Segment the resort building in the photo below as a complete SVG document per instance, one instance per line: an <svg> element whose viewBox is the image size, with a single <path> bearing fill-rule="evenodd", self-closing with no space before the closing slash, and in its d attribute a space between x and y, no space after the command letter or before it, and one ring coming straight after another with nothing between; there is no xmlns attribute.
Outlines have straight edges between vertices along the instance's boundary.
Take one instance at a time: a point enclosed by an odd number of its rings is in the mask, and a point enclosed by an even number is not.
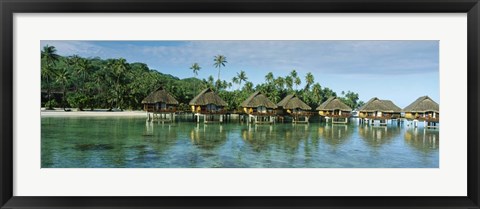
<svg viewBox="0 0 480 209"><path fill-rule="evenodd" d="M369 122L373 123L378 120L380 125L386 125L388 120L396 120L398 124L400 123L401 113L402 110L391 101L389 100L381 100L376 97L374 97L358 109L359 113L360 123Z"/></svg>
<svg viewBox="0 0 480 209"><path fill-rule="evenodd" d="M243 109L244 112L248 115L247 122L260 123L274 123L276 114L275 109L278 107L272 102L263 94L258 91L251 95L244 101L240 105Z"/></svg>
<svg viewBox="0 0 480 209"><path fill-rule="evenodd" d="M304 102L294 94L289 94L291 95L288 95L280 101L277 105L279 109L278 113L282 115L288 115L292 117L292 122L295 123L308 123L309 121L309 117L311 117L312 113L310 112L312 108Z"/></svg>
<svg viewBox="0 0 480 209"><path fill-rule="evenodd" d="M227 103L217 95L214 91L208 88L202 91L195 97L189 102L192 111L195 115L197 119L197 123L200 122L200 117L203 117L205 123L214 122L222 122L226 116L226 112L225 108L227 105Z"/></svg>
<svg viewBox="0 0 480 209"><path fill-rule="evenodd" d="M319 106L316 110L319 111L319 115L325 118L327 122L331 121L333 123L348 123L348 120L351 116L352 108L351 108L340 100L340 99L335 96L333 96L328 99Z"/></svg>
<svg viewBox="0 0 480 209"><path fill-rule="evenodd" d="M437 103L427 96L422 96L406 107L402 110L405 114L405 118L413 121L416 127L418 121L423 121L427 127L431 127L436 128L439 122L439 104Z"/></svg>
<svg viewBox="0 0 480 209"><path fill-rule="evenodd" d="M167 122L175 120L175 115L176 109L179 103L172 95L170 95L162 86L155 91L151 93L144 99L140 102L144 105L144 109L147 113L147 120L152 121Z"/></svg>

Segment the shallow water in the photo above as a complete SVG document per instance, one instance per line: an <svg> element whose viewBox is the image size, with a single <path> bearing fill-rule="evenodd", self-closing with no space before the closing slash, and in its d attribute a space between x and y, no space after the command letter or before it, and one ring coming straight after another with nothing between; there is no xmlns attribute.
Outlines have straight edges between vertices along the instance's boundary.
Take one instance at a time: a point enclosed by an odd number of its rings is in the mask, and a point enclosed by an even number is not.
<svg viewBox="0 0 480 209"><path fill-rule="evenodd" d="M403 124L399 127L392 125L385 127L375 127L357 124L353 121L348 125L336 125L321 123L311 123L307 125L294 125L290 123L278 123L274 125L250 125L238 123L214 124L207 125L190 122L179 122L170 124L146 123L145 118L123 117L42 117L41 150L41 168L294 168L439 168L439 130L416 128Z"/></svg>

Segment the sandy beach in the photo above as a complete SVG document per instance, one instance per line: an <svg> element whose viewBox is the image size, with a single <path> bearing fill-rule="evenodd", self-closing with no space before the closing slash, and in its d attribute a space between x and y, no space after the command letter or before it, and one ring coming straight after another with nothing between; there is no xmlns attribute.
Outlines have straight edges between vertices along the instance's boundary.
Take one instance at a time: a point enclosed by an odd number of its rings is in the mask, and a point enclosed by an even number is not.
<svg viewBox="0 0 480 209"><path fill-rule="evenodd" d="M72 110L67 112L62 109L52 110L45 110L42 107L41 112L41 116L44 117L66 117L70 116L79 117L86 116L91 117L95 116L104 117L113 116L118 117L122 116L129 117L146 117L146 112L142 111L109 111L105 110L83 111Z"/></svg>

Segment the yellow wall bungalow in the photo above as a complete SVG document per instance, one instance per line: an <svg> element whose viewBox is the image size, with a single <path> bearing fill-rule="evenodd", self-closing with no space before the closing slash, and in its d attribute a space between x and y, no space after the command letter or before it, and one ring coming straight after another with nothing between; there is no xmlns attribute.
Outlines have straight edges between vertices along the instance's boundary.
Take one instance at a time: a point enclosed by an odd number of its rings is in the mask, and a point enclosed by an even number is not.
<svg viewBox="0 0 480 209"><path fill-rule="evenodd" d="M192 110L192 112L199 113L212 114L225 112L225 108L227 105L227 103L217 95L214 91L209 88L205 89L201 92L189 102L189 104Z"/></svg>
<svg viewBox="0 0 480 209"><path fill-rule="evenodd" d="M352 108L347 105L344 103L338 98L334 96L328 99L317 107L316 111L317 110L320 116L327 117L350 117L351 115Z"/></svg>
<svg viewBox="0 0 480 209"><path fill-rule="evenodd" d="M405 118L410 119L424 120L438 122L439 120L439 104L437 103L427 96L424 96L420 97L412 103L403 109L403 111L405 114Z"/></svg>
<svg viewBox="0 0 480 209"><path fill-rule="evenodd" d="M273 123L276 119L275 115L276 115L275 109L278 107L272 102L263 94L258 91L251 95L244 101L240 105L245 113L248 114L247 122L262 123Z"/></svg>
<svg viewBox="0 0 480 209"><path fill-rule="evenodd" d="M140 102L144 105L144 111L151 112L175 112L179 102L172 96L162 87L160 87L155 91L151 93L144 99Z"/></svg>
<svg viewBox="0 0 480 209"><path fill-rule="evenodd" d="M280 101L277 105L279 108L278 113L282 115L288 115L292 117L292 122L295 123L307 123L309 122L309 118L311 115L311 107L301 100L298 96L294 94L289 94L291 95L288 95Z"/></svg>
<svg viewBox="0 0 480 209"><path fill-rule="evenodd" d="M358 109L359 113L359 118L381 119L396 119L401 117L401 112L402 110L391 101L389 100L380 100L379 98L375 97L371 99L361 107Z"/></svg>
<svg viewBox="0 0 480 209"><path fill-rule="evenodd" d="M240 106L242 107L244 112L248 114L256 114L265 115L269 114L274 115L275 113L275 109L278 107L274 103L269 100L266 96L258 91L250 95L246 100L242 102Z"/></svg>
<svg viewBox="0 0 480 209"><path fill-rule="evenodd" d="M312 108L300 99L297 95L291 94L289 95L288 95L280 101L277 105L279 108L279 113L284 114L294 114L311 113L309 112Z"/></svg>

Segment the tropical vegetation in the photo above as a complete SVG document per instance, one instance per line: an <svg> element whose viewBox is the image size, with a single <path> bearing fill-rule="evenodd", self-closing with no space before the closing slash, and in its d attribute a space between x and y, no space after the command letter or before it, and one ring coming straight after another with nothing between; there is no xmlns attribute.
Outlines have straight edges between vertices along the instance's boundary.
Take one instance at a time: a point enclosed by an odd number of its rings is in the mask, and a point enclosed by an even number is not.
<svg viewBox="0 0 480 209"><path fill-rule="evenodd" d="M141 101L151 92L162 86L176 98L180 104L179 110L189 111L188 102L199 92L205 88L210 88L218 93L228 104L228 109L234 111L239 110L240 103L255 91L261 91L272 101L277 103L288 94L295 94L313 108L325 101L331 96L339 96L343 102L354 109L363 104L359 99L358 93L349 91L338 94L327 87L322 87L315 79L313 74L309 73L302 79L294 69L285 77L275 76L273 72L268 72L263 83L253 85L245 71L237 72L233 78L223 81L220 76L220 71L227 69L227 58L223 55L214 55L213 64L203 66L212 66L218 70L216 81L212 75L204 79L198 79L198 73L202 68L199 63L194 63L190 66L185 66L185 70L191 70L193 77L183 79L149 68L145 63L128 63L124 58L110 59L102 59L97 57L87 58L76 55L70 56L64 56L58 55L55 47L46 45L41 52L41 64L42 106L51 109L55 107L84 109L117 109L121 110L128 109L142 109ZM201 73L211 73L205 70Z"/></svg>

